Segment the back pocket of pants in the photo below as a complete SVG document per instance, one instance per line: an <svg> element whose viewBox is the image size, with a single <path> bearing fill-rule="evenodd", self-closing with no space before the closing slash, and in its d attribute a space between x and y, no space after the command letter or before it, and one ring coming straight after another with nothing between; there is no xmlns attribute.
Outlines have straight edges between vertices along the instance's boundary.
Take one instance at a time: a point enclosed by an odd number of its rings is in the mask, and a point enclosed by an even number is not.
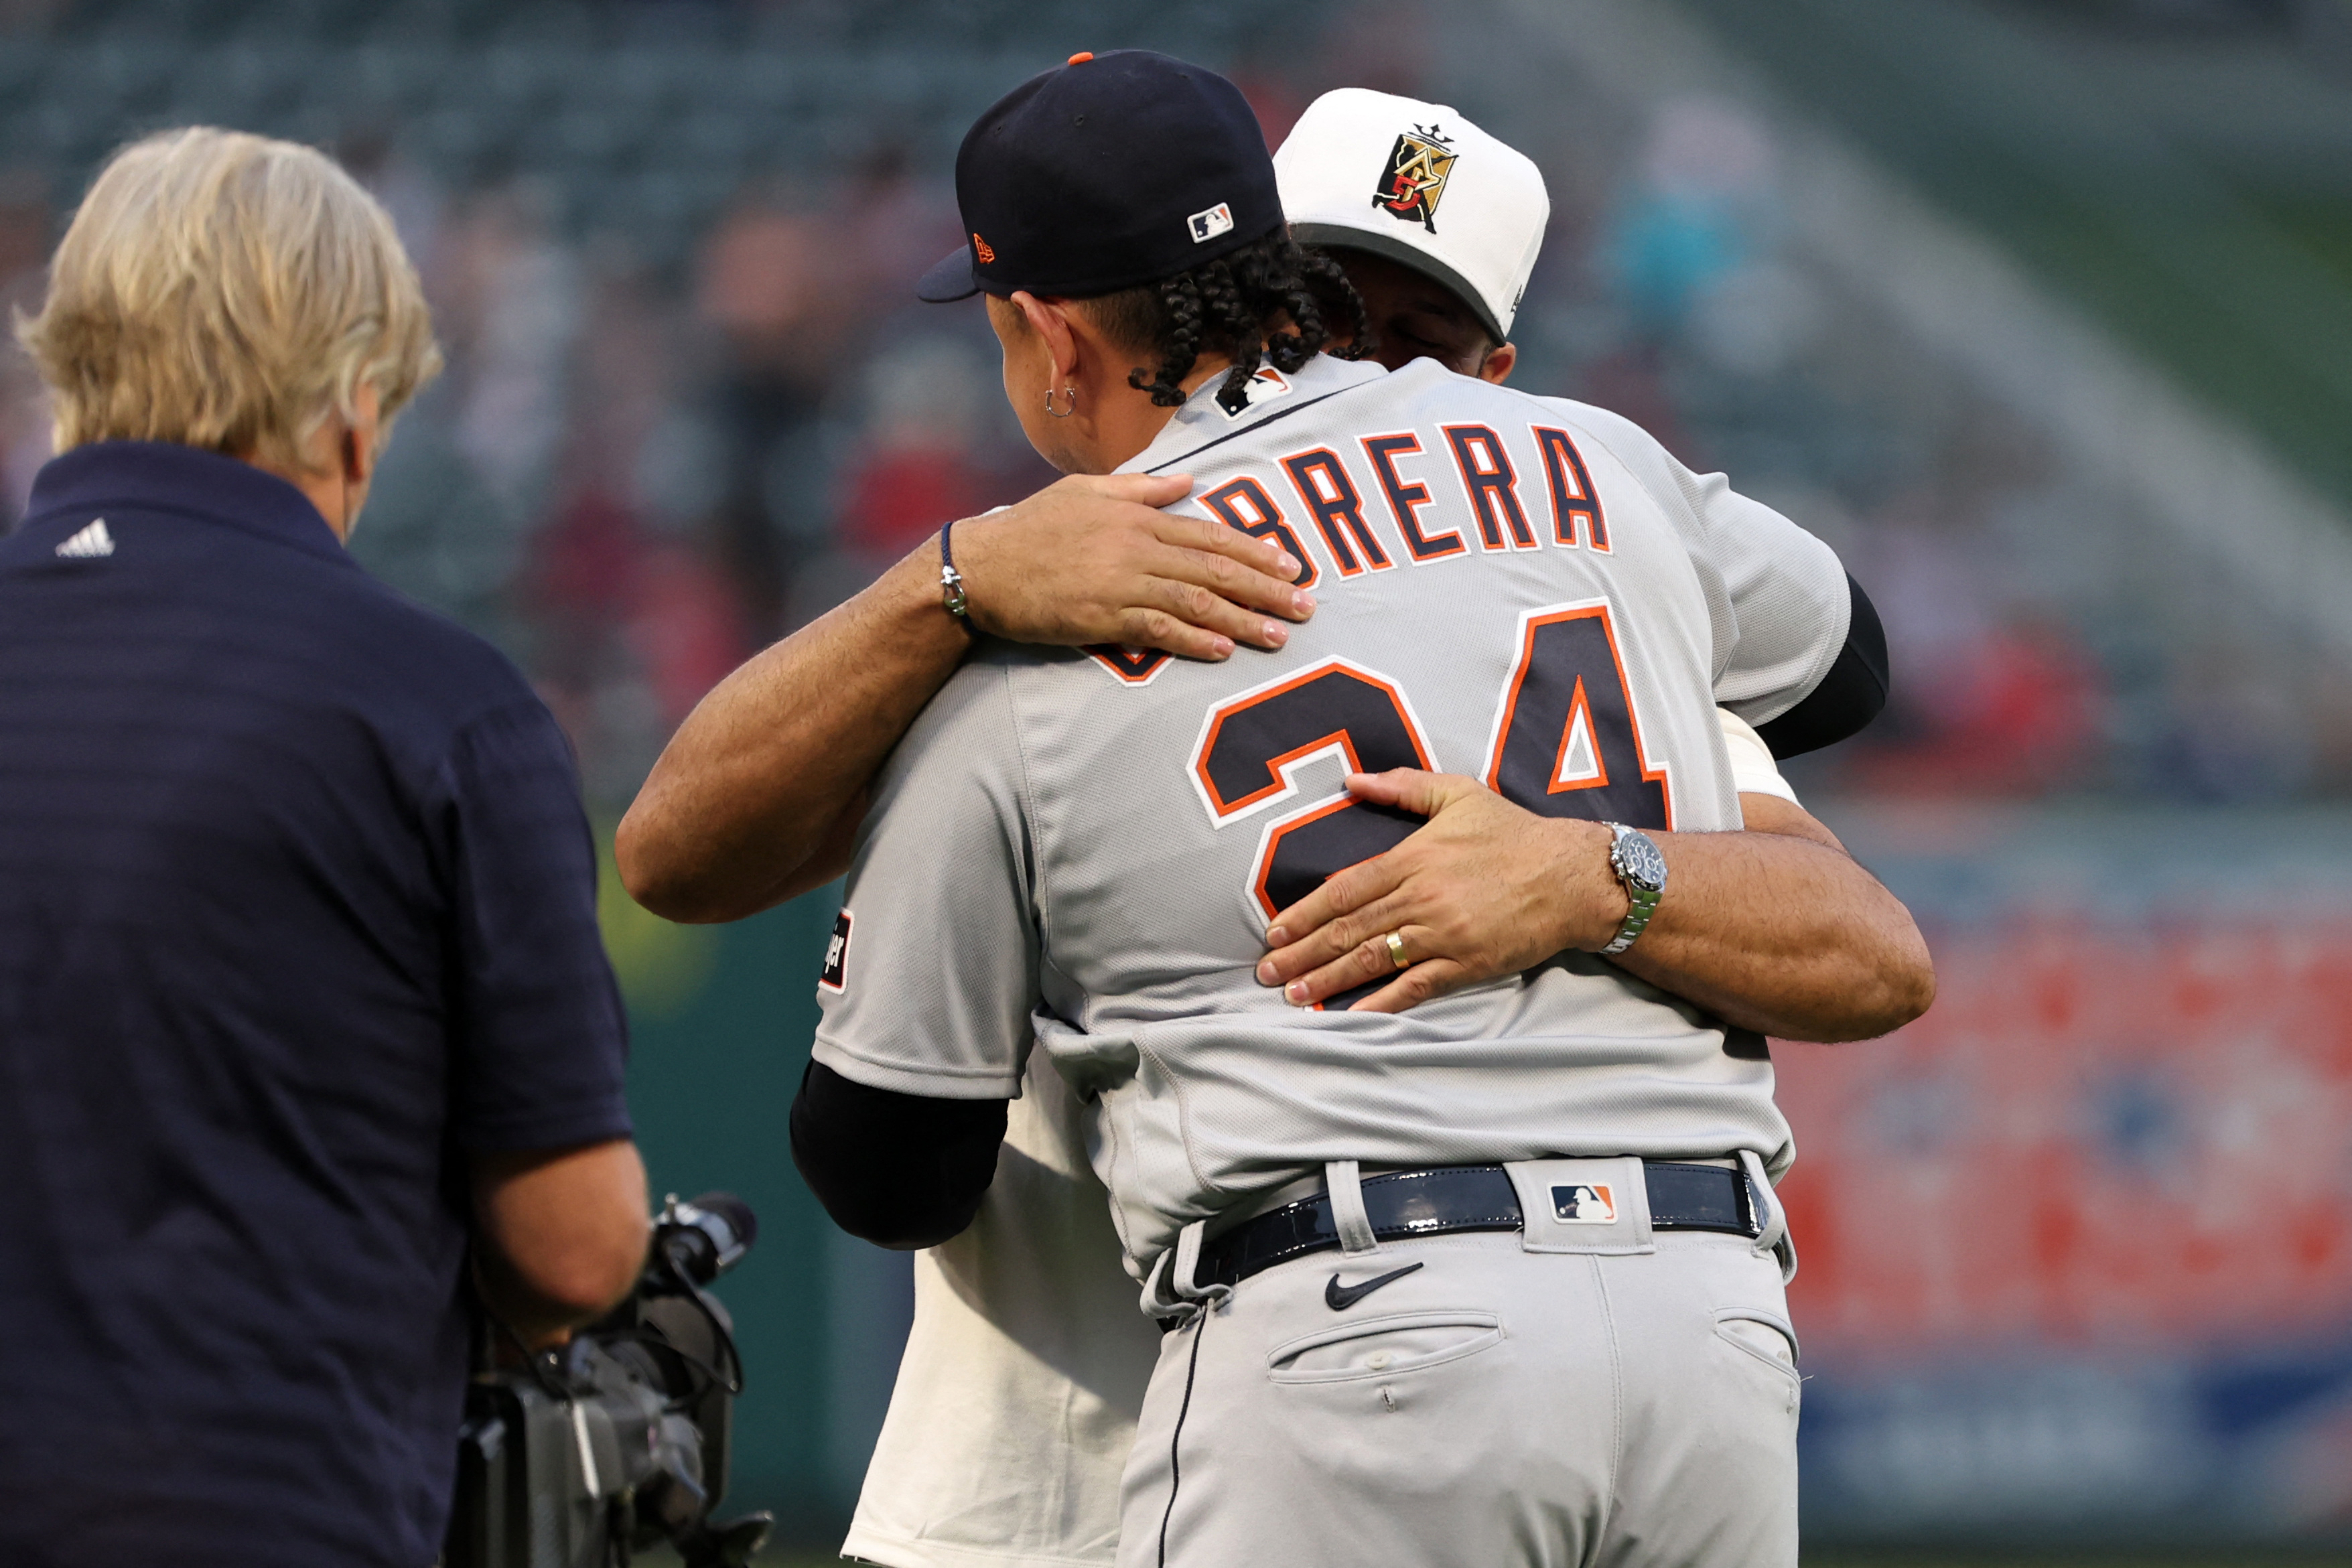
<svg viewBox="0 0 2352 1568"><path fill-rule="evenodd" d="M1721 1340L1796 1381L1802 1380L1798 1363L1798 1347L1793 1328L1785 1319L1758 1309L1733 1307L1717 1309L1714 1314L1716 1333Z"/></svg>
<svg viewBox="0 0 2352 1568"><path fill-rule="evenodd" d="M1400 1375L1469 1356L1500 1343L1503 1335L1498 1316L1491 1312L1470 1311L1440 1311L1373 1317L1326 1329L1280 1344L1268 1354L1269 1377L1277 1384L1311 1384Z"/></svg>

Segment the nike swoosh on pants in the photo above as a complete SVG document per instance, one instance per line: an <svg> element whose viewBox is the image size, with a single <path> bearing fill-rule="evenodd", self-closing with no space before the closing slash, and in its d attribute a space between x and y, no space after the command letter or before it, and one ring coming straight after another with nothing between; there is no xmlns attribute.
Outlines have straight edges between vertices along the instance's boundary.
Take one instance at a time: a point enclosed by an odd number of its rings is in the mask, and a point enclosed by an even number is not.
<svg viewBox="0 0 2352 1568"><path fill-rule="evenodd" d="M1325 1295L1327 1304L1334 1311L1344 1311L1373 1291L1423 1267L1423 1262L1415 1262L1352 1286L1342 1286L1340 1276L1336 1272L1328 1281Z"/></svg>

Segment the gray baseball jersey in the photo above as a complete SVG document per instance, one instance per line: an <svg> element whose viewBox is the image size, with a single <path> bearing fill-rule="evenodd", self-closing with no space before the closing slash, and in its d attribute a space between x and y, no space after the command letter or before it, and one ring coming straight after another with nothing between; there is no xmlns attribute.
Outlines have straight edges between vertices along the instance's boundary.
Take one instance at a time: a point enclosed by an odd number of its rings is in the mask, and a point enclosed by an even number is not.
<svg viewBox="0 0 2352 1568"><path fill-rule="evenodd" d="M1395 845L1419 820L1350 800L1342 773L1406 766L1472 774L1533 811L1686 831L1736 829L1740 814L1715 706L1764 723L1805 696L1843 643L1848 591L1833 553L1781 517L1685 469L1635 425L1595 409L1488 386L1422 361L1395 373L1320 358L1292 377L1263 370L1238 408L1203 387L1129 469L1193 475L1188 510L1285 543L1320 604L1286 648L1210 665L1128 651L982 646L926 710L878 779L823 981L816 1059L874 1087L940 1097L1014 1097L1034 1043L1089 1104L1089 1151L1137 1278L1185 1227L1337 1159L1379 1167L1580 1155L1708 1156L1754 1149L1779 1173L1792 1153L1763 1045L1590 955L1573 953L1392 1017L1294 1008L1253 977L1267 919L1333 873Z"/></svg>

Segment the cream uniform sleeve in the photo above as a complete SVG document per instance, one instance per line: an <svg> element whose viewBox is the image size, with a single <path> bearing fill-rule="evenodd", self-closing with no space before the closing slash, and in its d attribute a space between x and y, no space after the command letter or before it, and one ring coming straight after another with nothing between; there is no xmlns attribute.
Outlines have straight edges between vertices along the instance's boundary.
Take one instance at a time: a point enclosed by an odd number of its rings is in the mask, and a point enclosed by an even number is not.
<svg viewBox="0 0 2352 1568"><path fill-rule="evenodd" d="M1727 708L1717 710L1737 790L1741 794L1766 794L1802 806L1794 791L1780 773L1770 751L1755 728Z"/></svg>

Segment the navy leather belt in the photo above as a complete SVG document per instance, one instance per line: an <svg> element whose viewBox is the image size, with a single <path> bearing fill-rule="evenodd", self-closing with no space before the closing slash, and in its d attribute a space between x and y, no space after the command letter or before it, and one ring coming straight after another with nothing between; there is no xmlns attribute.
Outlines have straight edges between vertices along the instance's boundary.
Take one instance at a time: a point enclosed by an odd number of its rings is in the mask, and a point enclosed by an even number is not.
<svg viewBox="0 0 2352 1568"><path fill-rule="evenodd" d="M1523 1218L1516 1190L1502 1166L1476 1166L1382 1174L1361 1179L1367 1218L1378 1240L1385 1241L1465 1231L1520 1229ZM1197 1284L1234 1285L1279 1263L1340 1247L1328 1194L1320 1194L1248 1220L1203 1245L1194 1278ZM1715 1230L1753 1239L1760 1234L1757 1206L1743 1170L1661 1160L1643 1162L1654 1230Z"/></svg>

